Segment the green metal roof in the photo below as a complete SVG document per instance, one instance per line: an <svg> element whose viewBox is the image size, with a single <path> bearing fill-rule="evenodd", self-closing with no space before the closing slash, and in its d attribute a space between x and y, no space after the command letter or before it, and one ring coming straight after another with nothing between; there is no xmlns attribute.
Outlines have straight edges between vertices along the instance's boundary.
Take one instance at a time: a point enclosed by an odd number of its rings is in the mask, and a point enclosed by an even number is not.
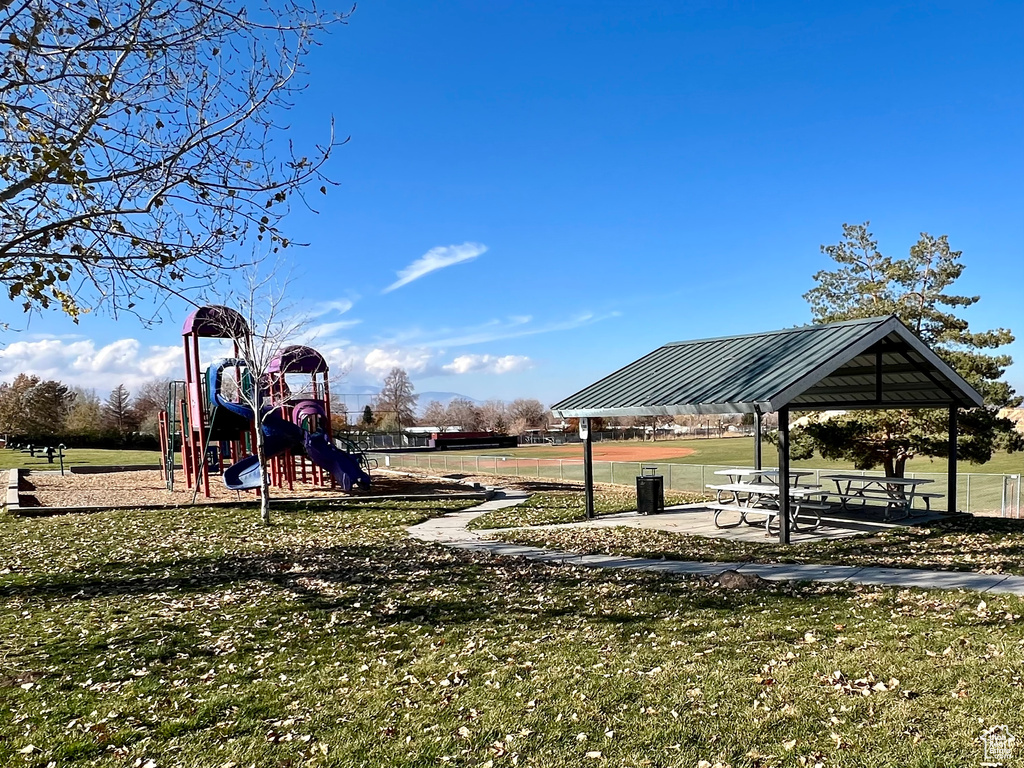
<svg viewBox="0 0 1024 768"><path fill-rule="evenodd" d="M775 411L786 405L795 410L977 406L983 402L977 392L894 316L794 328L756 334L669 343L551 406L555 415L563 418Z"/></svg>

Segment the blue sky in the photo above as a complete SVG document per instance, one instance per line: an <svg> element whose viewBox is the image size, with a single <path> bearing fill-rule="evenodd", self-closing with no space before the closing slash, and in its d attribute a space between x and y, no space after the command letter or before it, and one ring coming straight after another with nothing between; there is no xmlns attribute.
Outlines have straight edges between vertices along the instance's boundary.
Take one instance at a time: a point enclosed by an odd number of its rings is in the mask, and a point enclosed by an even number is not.
<svg viewBox="0 0 1024 768"><path fill-rule="evenodd" d="M319 215L297 209L286 227L309 247L292 251L293 293L316 317L318 344L347 376L345 386L372 385L393 363L408 367L418 390L458 391L479 399L533 396L550 403L666 341L779 328L809 321L804 294L815 271L829 266L818 245L839 240L842 222L870 222L884 252L902 256L921 231L947 235L968 266L957 290L983 297L966 315L977 328L1010 327L1022 338L1009 350L1019 361L1008 378L1024 391L1024 187L1024 4L1014 3L836 3L374 2L369 0L310 57L309 86L286 120L298 145L324 139L331 117L350 142L336 152L328 173L340 184L318 200ZM38 315L0 351L0 376L30 370L106 391L119 382L177 374L181 309L156 329L91 315L76 326L54 314Z"/></svg>

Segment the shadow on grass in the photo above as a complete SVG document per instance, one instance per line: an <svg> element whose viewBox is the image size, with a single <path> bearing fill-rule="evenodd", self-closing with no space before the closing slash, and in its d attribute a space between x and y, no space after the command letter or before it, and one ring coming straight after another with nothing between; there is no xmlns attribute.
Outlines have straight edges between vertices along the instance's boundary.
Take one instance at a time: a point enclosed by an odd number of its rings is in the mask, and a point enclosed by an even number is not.
<svg viewBox="0 0 1024 768"><path fill-rule="evenodd" d="M1004 535L1024 534L1024 520L1017 519L964 515L955 516L935 521L917 529L924 530L922 537L932 537L956 534Z"/></svg>
<svg viewBox="0 0 1024 768"><path fill-rule="evenodd" d="M702 537L681 532L611 528L600 532L583 530L515 531L503 535L502 539L513 543L567 550L588 554L627 555L646 558L680 560L871 566L968 572L983 569L996 572L1024 574L1024 521L998 518L959 516L918 525L840 539L808 541L786 546L767 541L757 542Z"/></svg>
<svg viewBox="0 0 1024 768"><path fill-rule="evenodd" d="M87 575L73 571L17 581L0 586L0 599L82 601L108 597L185 596L238 588L254 582L273 586L296 597L304 610L350 610L352 598L343 591L352 586L360 586L360 600L376 605L374 618L383 624L410 622L447 625L496 619L495 606L502 606L511 614L527 614L540 620L580 612L602 619L591 605L576 608L521 606L523 596L551 588L568 595L583 585L623 580L642 584L645 594L683 598L693 607L729 610L763 599L764 591L718 591L701 588L699 580L673 575L642 573L615 573L571 566L535 563L521 558L496 558L403 540L390 544L366 543L298 550L281 549L261 554L210 556L163 560L131 566L121 562L106 562ZM603 620L617 623L651 617L639 613L629 616L605 616ZM782 596L794 592L794 586L781 583L768 589ZM422 599L435 591L458 596L453 598Z"/></svg>

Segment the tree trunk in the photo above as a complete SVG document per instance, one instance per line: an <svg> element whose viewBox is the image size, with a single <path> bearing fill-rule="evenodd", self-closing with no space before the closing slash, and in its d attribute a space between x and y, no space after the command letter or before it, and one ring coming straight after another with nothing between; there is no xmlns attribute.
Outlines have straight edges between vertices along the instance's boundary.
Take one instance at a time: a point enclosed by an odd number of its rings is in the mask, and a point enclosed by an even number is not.
<svg viewBox="0 0 1024 768"><path fill-rule="evenodd" d="M884 467L885 473L887 477L896 477L895 472L894 457L887 455L884 459Z"/></svg>
<svg viewBox="0 0 1024 768"><path fill-rule="evenodd" d="M905 476L905 468L907 457L905 456L899 456L895 462L895 474L890 476L902 478Z"/></svg>
<svg viewBox="0 0 1024 768"><path fill-rule="evenodd" d="M263 433L261 421L258 421L255 433L256 453L259 460L260 474L260 513L261 521L266 525L270 525L270 486L265 447L265 437Z"/></svg>
<svg viewBox="0 0 1024 768"><path fill-rule="evenodd" d="M886 456L884 460L884 466L886 477L897 477L901 478L905 476L905 468L907 457L898 455L896 456Z"/></svg>

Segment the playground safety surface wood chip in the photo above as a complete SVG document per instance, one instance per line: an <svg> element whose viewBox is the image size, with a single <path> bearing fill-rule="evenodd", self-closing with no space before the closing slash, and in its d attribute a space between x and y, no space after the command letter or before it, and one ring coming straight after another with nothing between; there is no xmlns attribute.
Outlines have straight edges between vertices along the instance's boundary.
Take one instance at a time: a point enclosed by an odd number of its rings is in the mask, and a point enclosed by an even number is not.
<svg viewBox="0 0 1024 768"><path fill-rule="evenodd" d="M35 503L29 500L30 506L49 507L112 506L134 507L138 505L191 504L193 489L186 487L183 472L176 472L173 492L168 492L158 469L92 474L69 474L62 476L58 473L32 472L26 476L23 497L34 497ZM351 496L366 497L399 494L454 493L470 490L466 486L424 478L400 477L373 472L373 486L369 492L355 492ZM340 487L332 488L296 483L293 489L273 488L273 498L318 497L342 497L347 495ZM214 475L210 480L211 498L205 499L201 488L195 503L202 505L205 501L256 500L255 492L234 492L224 487L220 477Z"/></svg>

